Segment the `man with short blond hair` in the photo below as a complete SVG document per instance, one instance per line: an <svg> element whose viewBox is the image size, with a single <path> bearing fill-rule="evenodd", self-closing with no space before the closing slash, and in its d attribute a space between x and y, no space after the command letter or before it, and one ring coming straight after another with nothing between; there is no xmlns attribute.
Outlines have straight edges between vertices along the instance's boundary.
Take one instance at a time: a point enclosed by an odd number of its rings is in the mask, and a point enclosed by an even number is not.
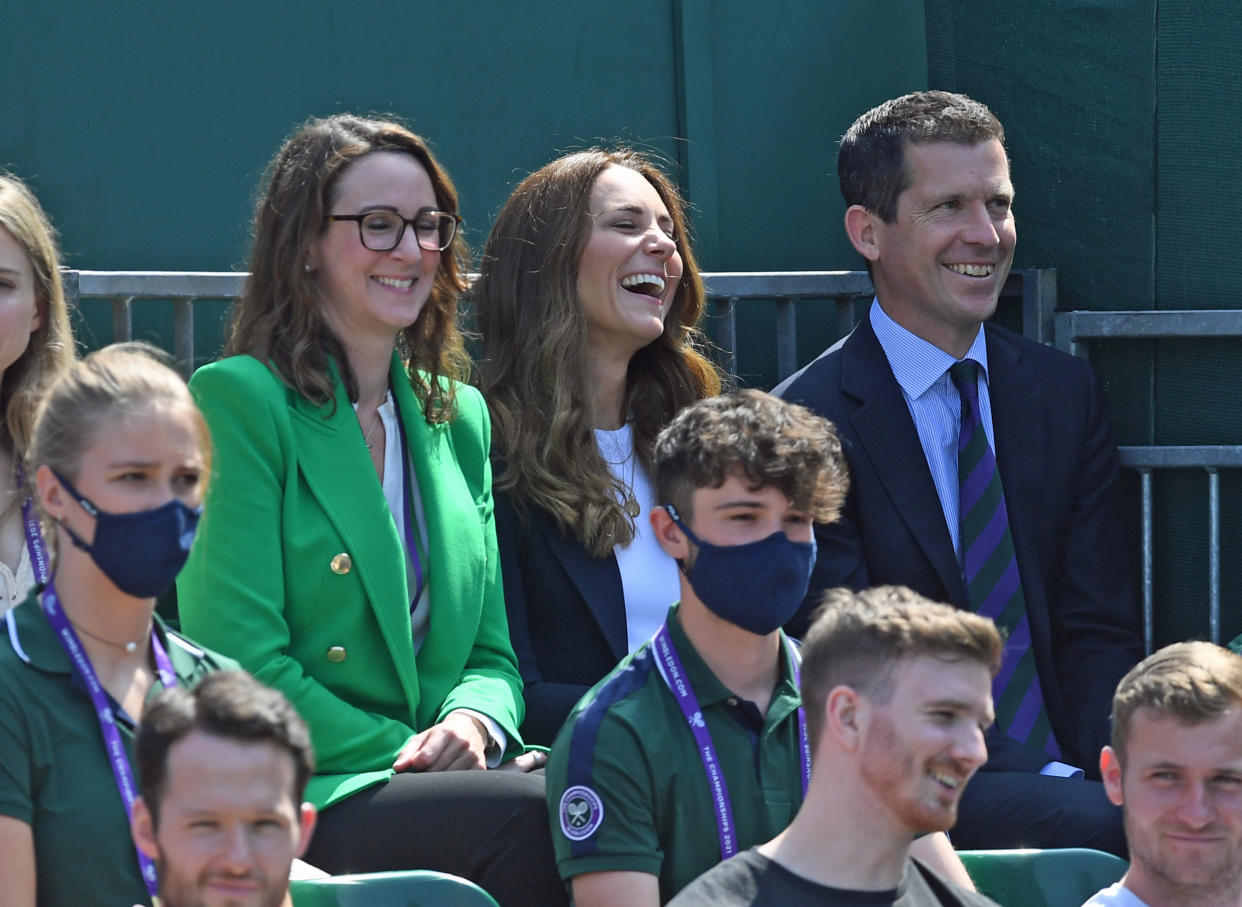
<svg viewBox="0 0 1242 907"><path fill-rule="evenodd" d="M770 841L721 864L691 884L671 902L678 907L744 907L773 904L788 906L865 902L870 907L972 907L992 904L991 900L957 887L908 853L918 834L951 829L963 787L985 758L984 731L992 721L991 680L1001 662L1002 642L991 620L928 600L904 587L880 587L855 593L845 589L832 590L803 642L801 688L815 767L806 797L792 824Z"/></svg>
<svg viewBox="0 0 1242 907"><path fill-rule="evenodd" d="M1182 642L1169 645L1145 659L1122 679L1114 697L1112 743L1101 752L1100 767L1108 795L1122 810L1132 864L1121 881L1097 893L1084 907L1237 907L1242 904L1242 656L1208 642Z"/></svg>

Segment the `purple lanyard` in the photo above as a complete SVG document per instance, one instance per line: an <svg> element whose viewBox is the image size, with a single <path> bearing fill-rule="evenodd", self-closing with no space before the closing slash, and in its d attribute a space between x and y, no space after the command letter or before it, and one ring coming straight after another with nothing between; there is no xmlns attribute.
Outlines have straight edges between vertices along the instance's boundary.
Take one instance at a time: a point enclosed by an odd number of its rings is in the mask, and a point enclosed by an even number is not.
<svg viewBox="0 0 1242 907"><path fill-rule="evenodd" d="M412 470L407 442L402 421L394 399L394 409L397 413L398 432L401 441L403 476L403 487L402 491L406 544L415 572L416 586L415 593L410 603L410 610L412 615L420 599L425 583L417 539L417 527L411 502L413 493Z"/></svg>
<svg viewBox="0 0 1242 907"><path fill-rule="evenodd" d="M696 742L715 804L721 859L726 860L738 852L737 840L728 788L712 740L688 677L672 642L666 623L653 636L652 643L658 656L661 676L678 703ZM800 705L797 712L802 772L802 792L805 797L810 777L810 753L806 730L804 709ZM785 637L793 666L795 684L800 685L800 658L796 647Z"/></svg>
<svg viewBox="0 0 1242 907"><path fill-rule="evenodd" d="M24 498L21 508L26 540L31 561L33 573L38 584L47 584L51 577L48 554L35 513L32 498L27 494ZM20 493L25 487L25 473L20 463L17 468L16 479L17 488Z"/></svg>
<svg viewBox="0 0 1242 907"><path fill-rule="evenodd" d="M61 608L53 583L49 582L42 596L42 607L60 643L87 689L96 713L105 746L118 790L125 806L127 817L131 815L136 795L132 772L114 716L106 694L78 637ZM177 686L177 677L166 652L153 628L151 635L151 644L158 673L164 688ZM158 894L158 883L155 865L145 854L135 848L141 874L152 899Z"/></svg>

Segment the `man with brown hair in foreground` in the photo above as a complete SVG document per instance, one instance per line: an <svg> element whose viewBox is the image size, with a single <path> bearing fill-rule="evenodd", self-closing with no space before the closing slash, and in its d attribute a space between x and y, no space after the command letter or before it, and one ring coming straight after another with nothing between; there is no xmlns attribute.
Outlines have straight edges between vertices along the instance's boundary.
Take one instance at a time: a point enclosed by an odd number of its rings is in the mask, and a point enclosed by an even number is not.
<svg viewBox="0 0 1242 907"><path fill-rule="evenodd" d="M993 904L988 898L956 886L910 854L910 844L919 833L945 831L953 826L962 789L986 757L984 731L993 721L991 682L1000 662L1002 645L992 620L926 600L905 587L879 587L856 593L845 589L831 590L802 647L802 695L815 766L805 800L791 825L773 839L717 866L682 891L671 904L681 907L740 907L744 905L850 904L871 907L923 907L928 904L970 907Z"/></svg>
<svg viewBox="0 0 1242 907"><path fill-rule="evenodd" d="M135 802L131 823L135 843L157 866L160 907L292 907L287 893L291 863L306 850L317 812L301 798L315 766L308 727L283 695L240 671L213 673L192 690L174 686L160 695L144 711L135 748L142 796Z"/></svg>

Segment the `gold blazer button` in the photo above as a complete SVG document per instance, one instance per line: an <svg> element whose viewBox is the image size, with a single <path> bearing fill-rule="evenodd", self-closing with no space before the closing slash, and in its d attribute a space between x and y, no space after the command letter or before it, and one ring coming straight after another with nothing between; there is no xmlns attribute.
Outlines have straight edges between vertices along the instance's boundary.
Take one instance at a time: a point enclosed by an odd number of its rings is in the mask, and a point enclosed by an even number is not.
<svg viewBox="0 0 1242 907"><path fill-rule="evenodd" d="M330 662L337 663L343 662L347 656L346 648L340 646L332 646L327 650L325 658Z"/></svg>
<svg viewBox="0 0 1242 907"><path fill-rule="evenodd" d="M331 571L338 575L344 575L349 573L352 567L352 558L346 553L341 553L336 555L331 559L330 566Z"/></svg>

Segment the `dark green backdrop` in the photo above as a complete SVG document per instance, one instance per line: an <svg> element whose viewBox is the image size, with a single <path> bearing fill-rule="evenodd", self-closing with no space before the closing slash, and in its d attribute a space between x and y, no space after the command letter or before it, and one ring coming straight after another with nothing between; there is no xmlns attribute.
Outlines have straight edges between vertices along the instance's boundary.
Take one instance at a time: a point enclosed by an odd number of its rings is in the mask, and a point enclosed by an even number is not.
<svg viewBox="0 0 1242 907"><path fill-rule="evenodd" d="M0 68L0 162L31 181L61 229L69 265L92 269L230 270L245 267L247 215L264 165L291 127L307 117L345 110L395 113L431 138L458 184L472 244L481 245L492 215L517 180L561 151L618 139L663 153L691 201L701 261L712 270L844 269L859 266L844 237L833 163L835 141L856 115L884 98L926 86L963 90L992 105L1007 126L1018 197L1018 266L1057 267L1061 307L1111 309L1237 306L1242 185L1232 174L1241 117L1234 87L1242 67L1242 8L1224 0L1173 3L1154 0L788 0L629 0L625 4L566 0L447 2L352 0L75 3L3 1L4 37ZM1124 443L1237 443L1242 431L1236 343L1105 344L1093 351ZM1160 638L1202 633L1206 587L1205 478L1187 473L1158 481ZM1242 629L1238 482L1225 476L1225 636ZM775 379L770 308L742 314L740 361L745 380L764 387ZM799 317L799 355L806 359L829 339L829 327L811 311ZM225 309L208 304L195 315L201 356L214 348ZM168 331L170 314L139 310L138 334ZM87 303L85 332L106 333L109 319L101 303Z"/></svg>
<svg viewBox="0 0 1242 907"><path fill-rule="evenodd" d="M1242 72L1242 8L1229 0L1190 3L1155 0L926 0L929 85L965 91L989 103L1007 126L1020 221L1016 265L1057 267L1061 308L1129 310L1239 307L1242 182L1235 177L1242 118L1235 87ZM1098 343L1092 357L1107 389L1122 444L1239 444L1242 433L1239 343L1225 340ZM1156 474L1156 642L1207 634L1207 479L1203 471ZM1236 471L1222 473L1222 636L1226 641L1242 629L1242 486Z"/></svg>

